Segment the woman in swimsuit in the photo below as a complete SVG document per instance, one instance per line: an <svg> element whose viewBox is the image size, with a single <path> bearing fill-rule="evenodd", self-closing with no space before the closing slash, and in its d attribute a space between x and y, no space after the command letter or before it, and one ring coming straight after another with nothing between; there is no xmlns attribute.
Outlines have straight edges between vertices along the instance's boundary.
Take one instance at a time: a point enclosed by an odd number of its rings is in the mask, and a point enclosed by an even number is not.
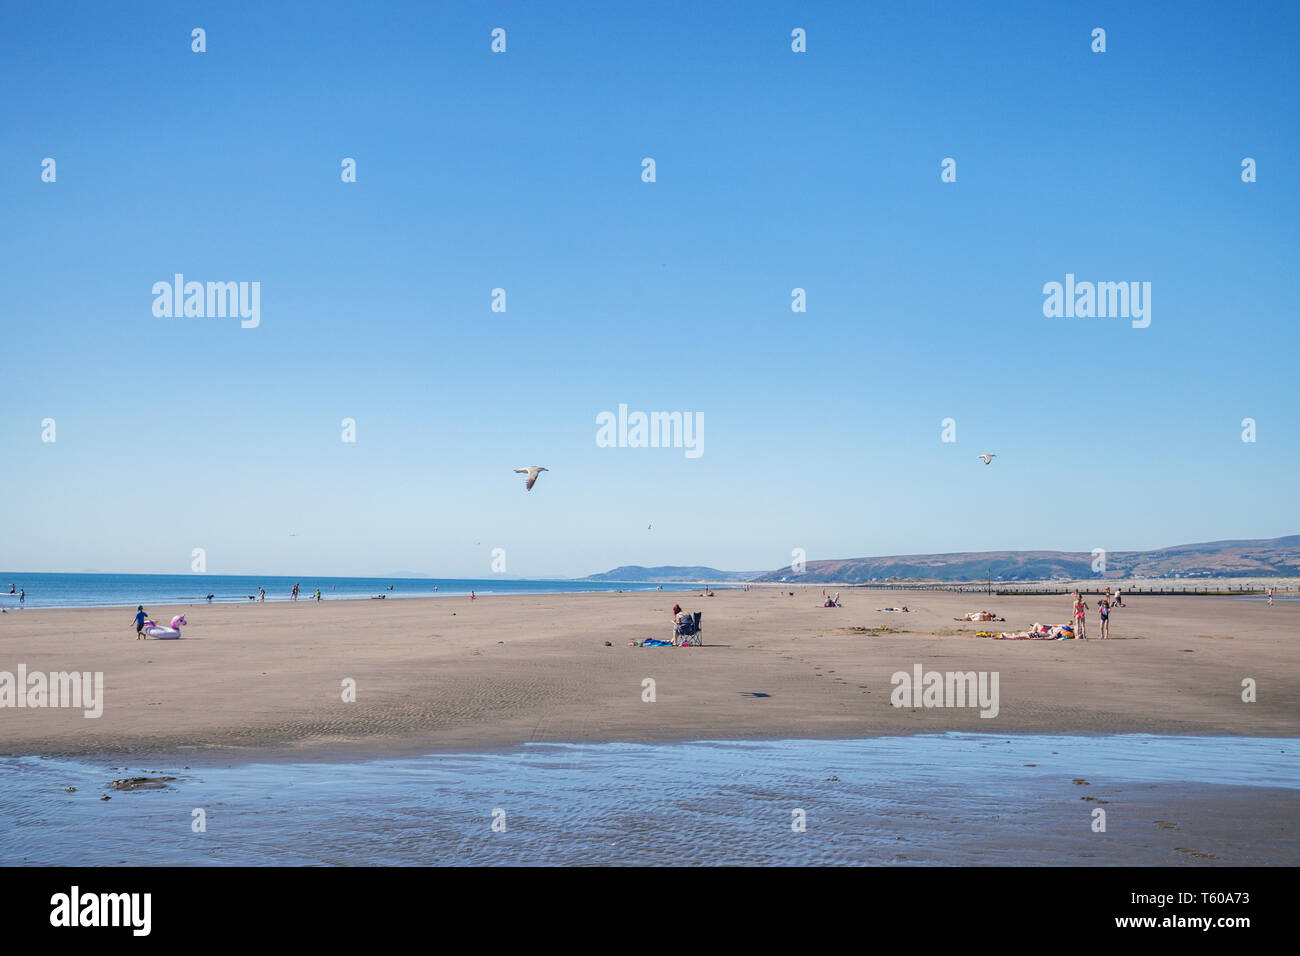
<svg viewBox="0 0 1300 956"><path fill-rule="evenodd" d="M1086 640L1086 605L1080 596L1075 599L1074 612L1076 624L1075 631L1075 637Z"/></svg>
<svg viewBox="0 0 1300 956"><path fill-rule="evenodd" d="M1107 598L1104 597L1097 603L1100 610L1100 632L1099 639L1107 639L1108 635L1108 621L1110 604Z"/></svg>

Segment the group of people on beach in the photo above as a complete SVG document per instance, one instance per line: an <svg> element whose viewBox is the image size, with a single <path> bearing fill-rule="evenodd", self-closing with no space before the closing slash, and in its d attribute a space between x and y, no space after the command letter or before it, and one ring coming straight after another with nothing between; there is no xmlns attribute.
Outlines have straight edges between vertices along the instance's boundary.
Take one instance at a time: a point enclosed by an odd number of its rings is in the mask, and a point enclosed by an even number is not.
<svg viewBox="0 0 1300 956"><path fill-rule="evenodd" d="M1103 640L1109 638L1109 618L1112 607L1125 607L1122 598L1122 588L1117 588L1112 596L1112 589L1107 587L1097 604L1100 620L1100 630L1099 639ZM1080 592L1076 590L1072 594L1072 604L1075 626L1075 638L1087 640L1086 623L1087 605Z"/></svg>
<svg viewBox="0 0 1300 956"><path fill-rule="evenodd" d="M300 583L296 582L291 588L290 599L293 602L297 602L300 594ZM318 602L322 601L322 593L319 587L315 591L314 600ZM263 602L265 598L265 593L263 588L259 587L259 602Z"/></svg>

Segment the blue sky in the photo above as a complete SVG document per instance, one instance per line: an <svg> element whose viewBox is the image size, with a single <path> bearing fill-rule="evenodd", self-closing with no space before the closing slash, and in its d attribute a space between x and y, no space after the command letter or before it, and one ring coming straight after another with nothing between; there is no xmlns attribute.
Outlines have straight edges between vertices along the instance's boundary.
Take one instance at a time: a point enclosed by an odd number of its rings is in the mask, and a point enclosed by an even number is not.
<svg viewBox="0 0 1300 956"><path fill-rule="evenodd" d="M1295 4L999 4L702 4L600 5L568 3L248 4L44 4L0 14L5 120L0 126L0 569L185 571L201 546L211 572L487 575L493 547L505 548L509 575L577 575L633 563L772 569L803 547L810 560L891 553L1030 548L1121 550L1297 532L1296 312L1299 184L1288 166L1300 152ZM1042 288L1072 272L1081 280L1151 282L1151 327L1116 318L1044 318ZM154 317L152 284L181 272L190 280L261 282L261 320ZM595 416L618 408L702 413L705 450L596 447ZM529 463L551 468L530 494L512 468ZM342 158L357 159L357 183L340 182ZM807 289L807 313L790 311L792 288ZM939 181L944 157L957 160L957 183ZM790 51L792 28L807 30L807 53ZM507 30L507 52L490 52L492 28ZM1257 160L1258 182L1241 182L1242 158ZM1107 52L1090 52L1092 28L1106 29ZM657 182L641 182L642 157L655 158ZM192 28L206 29L207 52L191 52ZM56 159L57 182L41 182L42 158ZM1242 418L1257 420L1257 442L1241 441ZM945 417L957 420L957 442L940 442ZM495 287L506 289L507 312L489 310ZM357 420L357 442L339 439L346 417ZM56 420L56 442L42 442L43 419Z"/></svg>

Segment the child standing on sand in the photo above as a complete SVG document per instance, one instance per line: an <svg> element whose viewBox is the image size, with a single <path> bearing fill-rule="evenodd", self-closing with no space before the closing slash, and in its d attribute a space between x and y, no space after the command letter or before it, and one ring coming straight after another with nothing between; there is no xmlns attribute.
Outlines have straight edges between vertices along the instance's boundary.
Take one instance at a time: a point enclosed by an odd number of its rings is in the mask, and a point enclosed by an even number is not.
<svg viewBox="0 0 1300 956"><path fill-rule="evenodd" d="M1075 637L1086 640L1086 605L1076 591L1076 600L1074 605L1075 627Z"/></svg>
<svg viewBox="0 0 1300 956"><path fill-rule="evenodd" d="M1110 606L1109 600L1104 597L1097 603L1100 610L1100 632L1099 639L1104 640L1108 638L1108 621Z"/></svg>

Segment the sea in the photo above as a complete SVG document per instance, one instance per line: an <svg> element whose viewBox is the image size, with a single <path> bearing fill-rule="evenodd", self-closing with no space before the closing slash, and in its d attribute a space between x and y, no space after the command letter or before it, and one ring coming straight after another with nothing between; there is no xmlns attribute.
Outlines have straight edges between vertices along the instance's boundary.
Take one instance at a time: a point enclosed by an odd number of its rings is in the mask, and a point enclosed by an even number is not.
<svg viewBox="0 0 1300 956"><path fill-rule="evenodd" d="M265 575L56 573L0 572L0 608L96 607L166 605L206 603L210 594L212 603L247 603L257 595L259 587L265 588L267 601L289 601L292 585L300 584L300 600L310 598L318 587L324 600L365 599L380 595L389 598L467 595L473 590L478 595L509 594L569 593L656 590L657 584L574 580L470 579L278 576ZM700 585L663 584L663 590L690 590ZM26 591L20 602L19 591Z"/></svg>
<svg viewBox="0 0 1300 956"><path fill-rule="evenodd" d="M853 740L703 741L667 744L536 744L499 752L441 753L392 759L202 764L196 757L67 759L29 756L0 758L0 865L797 865L801 864L1008 865L1190 863L1300 864L1300 842L1274 836L1290 828L1300 794L1300 739L1212 737L947 734ZM157 789L115 790L112 781L136 776L169 777ZM1220 800L1217 817L1188 799L1189 787ZM1233 831L1247 817L1255 831Z"/></svg>

